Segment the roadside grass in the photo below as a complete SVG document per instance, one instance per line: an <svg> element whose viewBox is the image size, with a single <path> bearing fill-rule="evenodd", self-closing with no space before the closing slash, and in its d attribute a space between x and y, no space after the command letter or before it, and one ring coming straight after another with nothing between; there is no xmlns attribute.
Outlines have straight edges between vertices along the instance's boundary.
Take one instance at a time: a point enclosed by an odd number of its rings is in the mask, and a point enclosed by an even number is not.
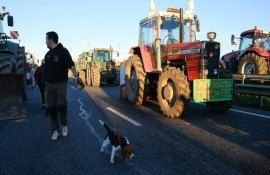
<svg viewBox="0 0 270 175"><path fill-rule="evenodd" d="M237 93L236 98L235 104L240 106L247 107L248 107L261 110L270 112L270 97L262 97L262 107L261 104L260 97L256 95L242 94Z"/></svg>

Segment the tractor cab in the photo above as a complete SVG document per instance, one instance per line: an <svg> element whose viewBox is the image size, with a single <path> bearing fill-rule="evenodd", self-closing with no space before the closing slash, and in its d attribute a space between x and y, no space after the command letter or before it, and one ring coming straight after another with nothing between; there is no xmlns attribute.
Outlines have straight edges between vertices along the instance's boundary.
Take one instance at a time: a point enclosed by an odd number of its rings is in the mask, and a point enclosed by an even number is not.
<svg viewBox="0 0 270 175"><path fill-rule="evenodd" d="M104 49L96 49L93 53L93 61L111 62L109 61L111 61L111 57L110 50Z"/></svg>
<svg viewBox="0 0 270 175"><path fill-rule="evenodd" d="M140 21L139 45L141 52L143 62L145 65L146 72L156 72L160 71L169 65L179 67L186 73L189 81L200 78L212 78L218 76L218 70L220 51L220 44L214 41L216 35L214 32L210 32L207 36L210 41L198 41L195 34L200 31L200 25L198 17L195 14L193 10L188 9L184 11L181 9L168 8L166 12L156 12L147 18ZM153 64L148 64L150 62Z"/></svg>
<svg viewBox="0 0 270 175"><path fill-rule="evenodd" d="M153 14L147 18L143 19L140 23L139 45L148 45L155 49L155 43L157 39L160 39L161 48L164 53L164 47L170 44L174 44L182 42L192 42L196 41L196 32L199 31L199 21L196 15L192 16L185 13L184 12L183 23L181 23L180 18L181 14L179 9L168 8L166 12L157 12Z"/></svg>
<svg viewBox="0 0 270 175"><path fill-rule="evenodd" d="M253 47L261 48L261 49L270 51L270 33L261 30L253 29L255 30L250 30L242 33L240 39L239 51L241 52ZM233 38L232 40L234 40Z"/></svg>

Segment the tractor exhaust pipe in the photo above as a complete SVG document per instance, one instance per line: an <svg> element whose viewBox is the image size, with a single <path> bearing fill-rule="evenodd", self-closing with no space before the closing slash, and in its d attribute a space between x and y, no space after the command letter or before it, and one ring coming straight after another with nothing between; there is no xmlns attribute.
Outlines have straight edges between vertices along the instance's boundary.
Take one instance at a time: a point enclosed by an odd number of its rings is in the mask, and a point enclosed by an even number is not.
<svg viewBox="0 0 270 175"><path fill-rule="evenodd" d="M156 60L157 70L158 72L162 72L161 63L161 32L160 27L158 27L157 32L157 37L155 41L156 55ZM161 18L158 18L158 26L161 26Z"/></svg>
<svg viewBox="0 0 270 175"><path fill-rule="evenodd" d="M183 10L181 7L179 13L179 19L180 17L179 22L180 22L179 31L179 42L182 43L183 43L184 39L184 30L183 32L184 28L184 23L183 14Z"/></svg>

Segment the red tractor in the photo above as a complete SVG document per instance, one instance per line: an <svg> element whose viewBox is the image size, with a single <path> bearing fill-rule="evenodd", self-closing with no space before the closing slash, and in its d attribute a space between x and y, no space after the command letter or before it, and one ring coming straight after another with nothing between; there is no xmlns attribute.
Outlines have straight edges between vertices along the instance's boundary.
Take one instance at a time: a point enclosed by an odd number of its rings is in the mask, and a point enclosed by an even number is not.
<svg viewBox="0 0 270 175"><path fill-rule="evenodd" d="M238 51L234 51L223 56L221 60L221 66L225 69L229 70L231 73L238 74L253 74L257 75L262 74L260 75L270 74L270 32L266 32L258 29L255 26L255 29L246 31L240 34L240 38L236 38L233 34L231 40L232 45L237 45L237 39L240 40L239 49Z"/></svg>
<svg viewBox="0 0 270 175"><path fill-rule="evenodd" d="M138 105L142 105L145 100L150 98L157 99L163 114L172 118L182 116L189 103L192 95L195 102L205 102L211 110L225 111L230 108L233 96L232 81L231 77L227 78L220 74L219 70L220 48L220 43L214 41L216 33L212 32L207 34L210 41L200 41L196 40L196 32L199 31L199 20L195 14L185 12L181 9L176 9L170 8L165 12L155 12L140 22L139 45L130 49L131 55L126 64L125 79L125 88L127 99L132 103Z"/></svg>

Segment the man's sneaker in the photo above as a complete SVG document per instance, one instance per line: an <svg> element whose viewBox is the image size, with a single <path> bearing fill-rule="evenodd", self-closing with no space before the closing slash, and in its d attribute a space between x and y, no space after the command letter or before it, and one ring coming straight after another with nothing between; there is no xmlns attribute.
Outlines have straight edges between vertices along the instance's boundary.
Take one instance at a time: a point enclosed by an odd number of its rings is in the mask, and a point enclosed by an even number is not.
<svg viewBox="0 0 270 175"><path fill-rule="evenodd" d="M62 136L65 137L67 136L68 132L67 126L63 126L62 129Z"/></svg>
<svg viewBox="0 0 270 175"><path fill-rule="evenodd" d="M51 139L53 140L57 140L59 135L58 131L54 131L52 136Z"/></svg>

